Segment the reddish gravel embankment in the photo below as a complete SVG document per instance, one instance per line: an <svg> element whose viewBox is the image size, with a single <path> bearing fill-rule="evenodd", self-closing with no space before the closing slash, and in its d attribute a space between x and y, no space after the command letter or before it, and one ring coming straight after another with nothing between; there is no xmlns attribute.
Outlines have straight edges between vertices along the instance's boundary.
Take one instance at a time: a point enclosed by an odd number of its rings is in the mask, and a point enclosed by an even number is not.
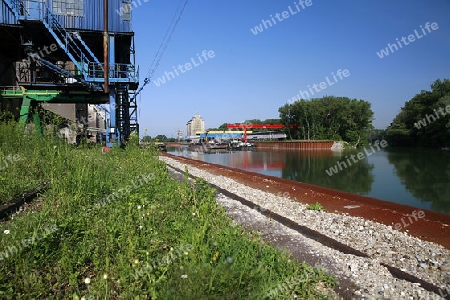
<svg viewBox="0 0 450 300"><path fill-rule="evenodd" d="M289 193L289 198L294 199L305 204L312 204L319 202L328 212L343 213L353 216L357 216L396 228L401 228L400 231L405 231L412 236L441 245L450 250L450 215L435 212L380 200L325 188L313 185L255 173L200 161L168 154L163 154L184 163L205 170L213 174L225 176L250 187L266 191L274 194L281 193ZM419 217L413 217L414 214Z"/></svg>

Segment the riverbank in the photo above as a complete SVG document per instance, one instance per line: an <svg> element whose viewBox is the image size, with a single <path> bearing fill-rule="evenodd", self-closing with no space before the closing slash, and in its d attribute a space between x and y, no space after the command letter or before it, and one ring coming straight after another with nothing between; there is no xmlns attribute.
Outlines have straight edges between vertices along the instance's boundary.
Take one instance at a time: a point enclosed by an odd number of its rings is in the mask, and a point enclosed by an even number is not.
<svg viewBox="0 0 450 300"><path fill-rule="evenodd" d="M329 141L325 140L301 140L299 141L271 141L263 142L259 141L252 142L258 149L273 150L293 150L297 151L300 150L329 150L334 149L333 146L338 145L340 142ZM170 147L178 148L183 144L176 142L167 142L165 146ZM344 148L338 147L339 151Z"/></svg>
<svg viewBox="0 0 450 300"><path fill-rule="evenodd" d="M180 157L161 158L172 165L177 165L182 168L187 164L191 173L245 198L264 210L273 211L299 224L312 229L328 237L363 253L365 257L350 256L337 251L320 260L332 262L327 270L338 276L341 282L348 280L359 288L353 288L354 297L364 294L373 296L388 295L393 299L402 299L409 297L432 299L440 299L439 292L445 295L450 288L449 258L450 252L449 216L441 214L345 193L321 188L314 186L205 163ZM423 286L430 284L435 287L433 294L421 288L417 284L394 278L388 270L394 271L392 268L421 280ZM305 204L311 204L320 202L328 212L318 212L307 210ZM314 253L329 253L330 247L319 248ZM427 290L434 290L429 285Z"/></svg>
<svg viewBox="0 0 450 300"><path fill-rule="evenodd" d="M318 299L325 293L323 286L331 285L334 279L320 270L291 260L283 253L261 241L260 236L232 223L215 199L215 191L203 182L176 181L171 178L164 163L159 160L159 153L154 147L140 148L134 135L125 149L113 147L107 152L96 146L81 145L74 147L50 135L37 136L31 132L24 134L20 125L12 123L0 125L0 156L8 157L8 169L0 172L0 197L3 203L11 203L12 186L22 192L30 191L28 184L36 182L47 183L45 190L34 188L26 204L20 206L16 213L9 212L0 222L0 299L265 299L269 294L278 299L288 299L295 295L303 299ZM292 283L291 278L301 279Z"/></svg>
<svg viewBox="0 0 450 300"><path fill-rule="evenodd" d="M295 151L310 150L331 150L333 145L334 145L334 141L318 140L304 140L300 141L277 141L257 142L253 142L258 149L271 150L291 150Z"/></svg>

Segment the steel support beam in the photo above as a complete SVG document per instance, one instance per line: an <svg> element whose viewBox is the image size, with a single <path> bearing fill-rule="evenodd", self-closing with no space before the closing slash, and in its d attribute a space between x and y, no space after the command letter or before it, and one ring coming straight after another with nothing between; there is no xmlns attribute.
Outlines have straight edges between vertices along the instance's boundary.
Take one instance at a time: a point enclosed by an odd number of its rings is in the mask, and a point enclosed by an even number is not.
<svg viewBox="0 0 450 300"><path fill-rule="evenodd" d="M21 124L25 125L28 119L29 112L31 103L31 99L26 96L23 96L23 99L20 112L20 120L19 118Z"/></svg>
<svg viewBox="0 0 450 300"><path fill-rule="evenodd" d="M117 107L116 102L116 92L114 87L112 88L111 88L109 92L110 105L109 116L110 114L109 124L107 124L106 141L108 147L110 147L114 144L116 143L120 143L120 139L118 137L119 135L116 124L116 111Z"/></svg>

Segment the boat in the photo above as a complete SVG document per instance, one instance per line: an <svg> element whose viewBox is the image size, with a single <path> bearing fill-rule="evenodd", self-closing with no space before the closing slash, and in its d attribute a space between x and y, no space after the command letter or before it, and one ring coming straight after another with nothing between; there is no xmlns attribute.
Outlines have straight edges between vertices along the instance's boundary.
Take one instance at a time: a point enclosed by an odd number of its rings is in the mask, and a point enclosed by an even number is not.
<svg viewBox="0 0 450 300"><path fill-rule="evenodd" d="M235 140L234 140L230 142L230 149L233 150L251 150L256 148L256 145L252 143Z"/></svg>
<svg viewBox="0 0 450 300"><path fill-rule="evenodd" d="M161 151L166 152L167 152L167 148L165 143L159 142L155 142L155 147Z"/></svg>
<svg viewBox="0 0 450 300"><path fill-rule="evenodd" d="M202 142L198 143L193 143L189 144L188 148L190 151L194 151L201 152L209 153L213 151L215 152L220 151L228 151L229 149L229 144L225 143L210 142L206 143L205 142Z"/></svg>

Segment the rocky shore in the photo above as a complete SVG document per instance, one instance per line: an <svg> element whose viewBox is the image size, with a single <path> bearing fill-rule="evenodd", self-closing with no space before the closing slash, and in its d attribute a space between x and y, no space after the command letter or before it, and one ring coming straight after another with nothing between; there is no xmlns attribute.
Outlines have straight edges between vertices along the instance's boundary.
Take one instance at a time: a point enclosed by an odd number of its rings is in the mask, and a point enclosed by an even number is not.
<svg viewBox="0 0 450 300"><path fill-rule="evenodd" d="M332 294L332 298L377 299L449 299L450 283L450 250L440 245L417 238L386 225L362 218L339 213L311 210L304 204L289 198L288 194L273 194L259 189L255 189L224 176L219 176L203 169L188 165L189 173L251 202L256 207L251 207L222 194L218 194L217 201L237 223L259 231L266 241L291 252L294 257L315 266L322 266L325 270L338 278L339 285ZM341 252L307 237L273 220L264 213L265 210L275 213L363 253L364 257ZM392 267L423 281L424 283L413 283L407 280L396 278L387 267ZM159 157L170 166L185 171L186 162L165 156ZM272 184L270 180L266 180L267 188ZM427 289L422 288L427 285Z"/></svg>

